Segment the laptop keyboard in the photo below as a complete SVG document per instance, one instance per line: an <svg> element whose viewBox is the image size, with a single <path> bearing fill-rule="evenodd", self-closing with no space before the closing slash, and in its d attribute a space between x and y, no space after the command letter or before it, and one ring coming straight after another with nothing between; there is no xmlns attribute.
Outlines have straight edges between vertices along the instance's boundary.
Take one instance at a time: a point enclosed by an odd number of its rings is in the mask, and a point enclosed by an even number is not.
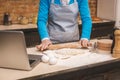
<svg viewBox="0 0 120 80"><path fill-rule="evenodd" d="M36 60L29 60L29 63L31 64Z"/></svg>

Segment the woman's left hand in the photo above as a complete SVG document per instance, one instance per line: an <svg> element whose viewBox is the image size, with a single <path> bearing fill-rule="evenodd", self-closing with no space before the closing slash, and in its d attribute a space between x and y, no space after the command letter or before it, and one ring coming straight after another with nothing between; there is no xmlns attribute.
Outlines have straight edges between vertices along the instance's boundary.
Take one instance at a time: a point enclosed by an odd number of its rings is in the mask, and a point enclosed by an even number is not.
<svg viewBox="0 0 120 80"><path fill-rule="evenodd" d="M90 44L89 40L85 39L83 39L79 41L80 45L83 47L89 47L90 45Z"/></svg>

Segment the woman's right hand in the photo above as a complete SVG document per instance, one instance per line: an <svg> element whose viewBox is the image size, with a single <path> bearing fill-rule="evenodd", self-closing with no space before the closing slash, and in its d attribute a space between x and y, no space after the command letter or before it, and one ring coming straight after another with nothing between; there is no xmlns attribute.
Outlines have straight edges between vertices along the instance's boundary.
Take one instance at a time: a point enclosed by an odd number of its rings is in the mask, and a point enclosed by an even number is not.
<svg viewBox="0 0 120 80"><path fill-rule="evenodd" d="M49 47L48 46L52 44L52 42L48 39L44 39L46 40L42 40L41 44L36 46L37 49L41 51L45 50Z"/></svg>

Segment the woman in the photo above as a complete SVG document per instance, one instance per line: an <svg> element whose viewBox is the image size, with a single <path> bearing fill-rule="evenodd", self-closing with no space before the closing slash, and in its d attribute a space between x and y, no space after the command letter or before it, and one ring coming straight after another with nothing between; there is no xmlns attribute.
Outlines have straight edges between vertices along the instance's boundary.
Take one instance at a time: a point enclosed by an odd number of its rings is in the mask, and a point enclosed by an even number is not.
<svg viewBox="0 0 120 80"><path fill-rule="evenodd" d="M53 43L59 43L64 42L75 41L79 40L80 45L84 46L82 47L86 47L88 46L91 32L92 23L90 13L88 2L88 0L40 0L40 5L38 15L38 29L41 40L41 44L36 46L38 47L37 48L42 51L43 50L44 50L50 45ZM78 14L80 11L80 15L82 22L82 33L80 38L79 33L79 32L77 20Z"/></svg>

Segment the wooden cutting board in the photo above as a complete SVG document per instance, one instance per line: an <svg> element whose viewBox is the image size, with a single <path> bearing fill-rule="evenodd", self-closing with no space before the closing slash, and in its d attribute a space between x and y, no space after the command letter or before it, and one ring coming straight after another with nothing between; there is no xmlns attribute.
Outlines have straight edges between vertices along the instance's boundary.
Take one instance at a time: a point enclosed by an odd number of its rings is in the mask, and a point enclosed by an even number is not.
<svg viewBox="0 0 120 80"><path fill-rule="evenodd" d="M104 51L111 51L112 41L113 40L107 39L101 39L97 41L97 48Z"/></svg>

